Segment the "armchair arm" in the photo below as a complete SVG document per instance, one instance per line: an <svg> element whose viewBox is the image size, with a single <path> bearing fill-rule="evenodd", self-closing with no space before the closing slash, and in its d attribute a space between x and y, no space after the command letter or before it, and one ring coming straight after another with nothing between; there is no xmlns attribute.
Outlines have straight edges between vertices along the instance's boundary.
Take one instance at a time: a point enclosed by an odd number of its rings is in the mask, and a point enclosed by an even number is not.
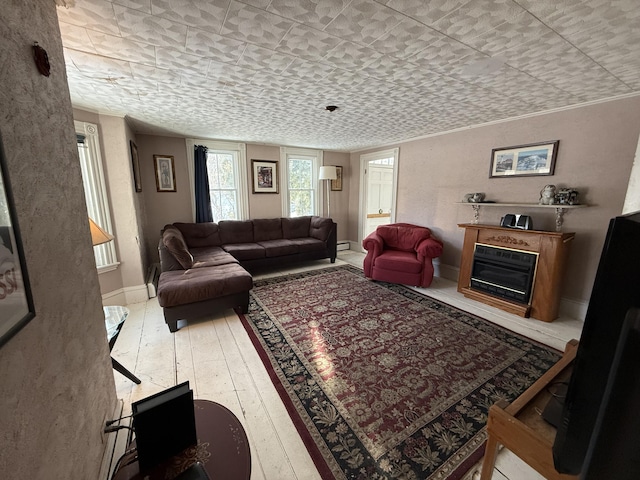
<svg viewBox="0 0 640 480"><path fill-rule="evenodd" d="M364 249L371 253L375 256L378 256L383 250L384 246L384 242L382 238L375 232L373 232L364 239L362 244Z"/></svg>
<svg viewBox="0 0 640 480"><path fill-rule="evenodd" d="M434 258L438 257L442 254L443 248L442 242L432 237L430 237L421 241L417 247L416 250L419 259L421 260L425 258Z"/></svg>
<svg viewBox="0 0 640 480"><path fill-rule="evenodd" d="M369 278L371 277L373 264L374 259L382 253L384 246L384 240L375 232L373 232L364 239L362 244L364 249L367 250L367 254L363 262L363 268L365 276Z"/></svg>

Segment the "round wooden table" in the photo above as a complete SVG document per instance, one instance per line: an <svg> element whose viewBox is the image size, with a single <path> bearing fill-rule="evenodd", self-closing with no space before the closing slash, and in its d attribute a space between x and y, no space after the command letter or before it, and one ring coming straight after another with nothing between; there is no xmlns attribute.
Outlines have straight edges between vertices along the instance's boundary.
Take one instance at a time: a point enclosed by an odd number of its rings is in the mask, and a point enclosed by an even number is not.
<svg viewBox="0 0 640 480"><path fill-rule="evenodd" d="M249 480L251 472L251 457L249 444L245 431L237 417L227 408L215 402L206 400L194 400L196 430L198 441L197 445L188 448L179 454L172 457L144 475L140 474L139 468L135 451L125 454L120 461L120 465L113 476L113 480L141 480L146 477L152 480L161 479L165 480L174 478L196 462L200 462L211 479L240 480ZM135 448L135 439L127 448L127 452Z"/></svg>

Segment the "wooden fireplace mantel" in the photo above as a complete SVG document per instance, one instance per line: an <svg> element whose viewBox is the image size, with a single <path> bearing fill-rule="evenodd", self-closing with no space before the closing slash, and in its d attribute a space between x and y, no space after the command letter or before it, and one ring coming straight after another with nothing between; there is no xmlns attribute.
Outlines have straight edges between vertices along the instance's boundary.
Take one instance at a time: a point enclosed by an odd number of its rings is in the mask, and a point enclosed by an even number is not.
<svg viewBox="0 0 640 480"><path fill-rule="evenodd" d="M571 240L575 237L575 233L525 230L478 224L458 224L465 232L457 290L467 297L493 306L523 317L532 317L549 323L557 318L564 270ZM539 254L531 299L528 305L518 303L496 297L484 292L472 289L470 285L474 251L476 242L497 247L517 249Z"/></svg>

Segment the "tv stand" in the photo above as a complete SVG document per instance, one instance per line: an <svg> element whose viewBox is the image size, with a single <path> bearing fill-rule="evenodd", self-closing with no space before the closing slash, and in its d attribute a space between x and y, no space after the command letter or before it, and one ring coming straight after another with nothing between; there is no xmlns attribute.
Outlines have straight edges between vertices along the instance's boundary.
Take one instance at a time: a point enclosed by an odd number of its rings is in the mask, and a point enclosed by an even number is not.
<svg viewBox="0 0 640 480"><path fill-rule="evenodd" d="M499 445L502 444L548 480L578 480L578 476L561 474L556 471L553 463L552 448L556 433L556 429L545 421L540 414L552 395L547 391L550 385L557 382L568 381L576 354L578 344L578 340L572 340L567 343L563 357L530 387L509 405L503 400L490 407L487 425L488 435L480 480L491 480Z"/></svg>

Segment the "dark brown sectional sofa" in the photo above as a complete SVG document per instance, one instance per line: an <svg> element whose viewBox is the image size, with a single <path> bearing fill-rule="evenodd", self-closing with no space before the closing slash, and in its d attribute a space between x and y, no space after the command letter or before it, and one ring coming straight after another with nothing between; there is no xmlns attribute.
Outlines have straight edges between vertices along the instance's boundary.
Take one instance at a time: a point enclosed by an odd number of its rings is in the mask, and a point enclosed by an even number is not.
<svg viewBox="0 0 640 480"><path fill-rule="evenodd" d="M249 290L253 287L251 271L297 262L329 258L334 264L337 253L337 237L336 224L329 218L313 216L304 217L261 219L241 221L222 221L218 223L176 223L164 226L159 244L161 271L157 295L170 331L176 332L178 320L198 317L220 308L239 308L246 313L249 299Z"/></svg>

